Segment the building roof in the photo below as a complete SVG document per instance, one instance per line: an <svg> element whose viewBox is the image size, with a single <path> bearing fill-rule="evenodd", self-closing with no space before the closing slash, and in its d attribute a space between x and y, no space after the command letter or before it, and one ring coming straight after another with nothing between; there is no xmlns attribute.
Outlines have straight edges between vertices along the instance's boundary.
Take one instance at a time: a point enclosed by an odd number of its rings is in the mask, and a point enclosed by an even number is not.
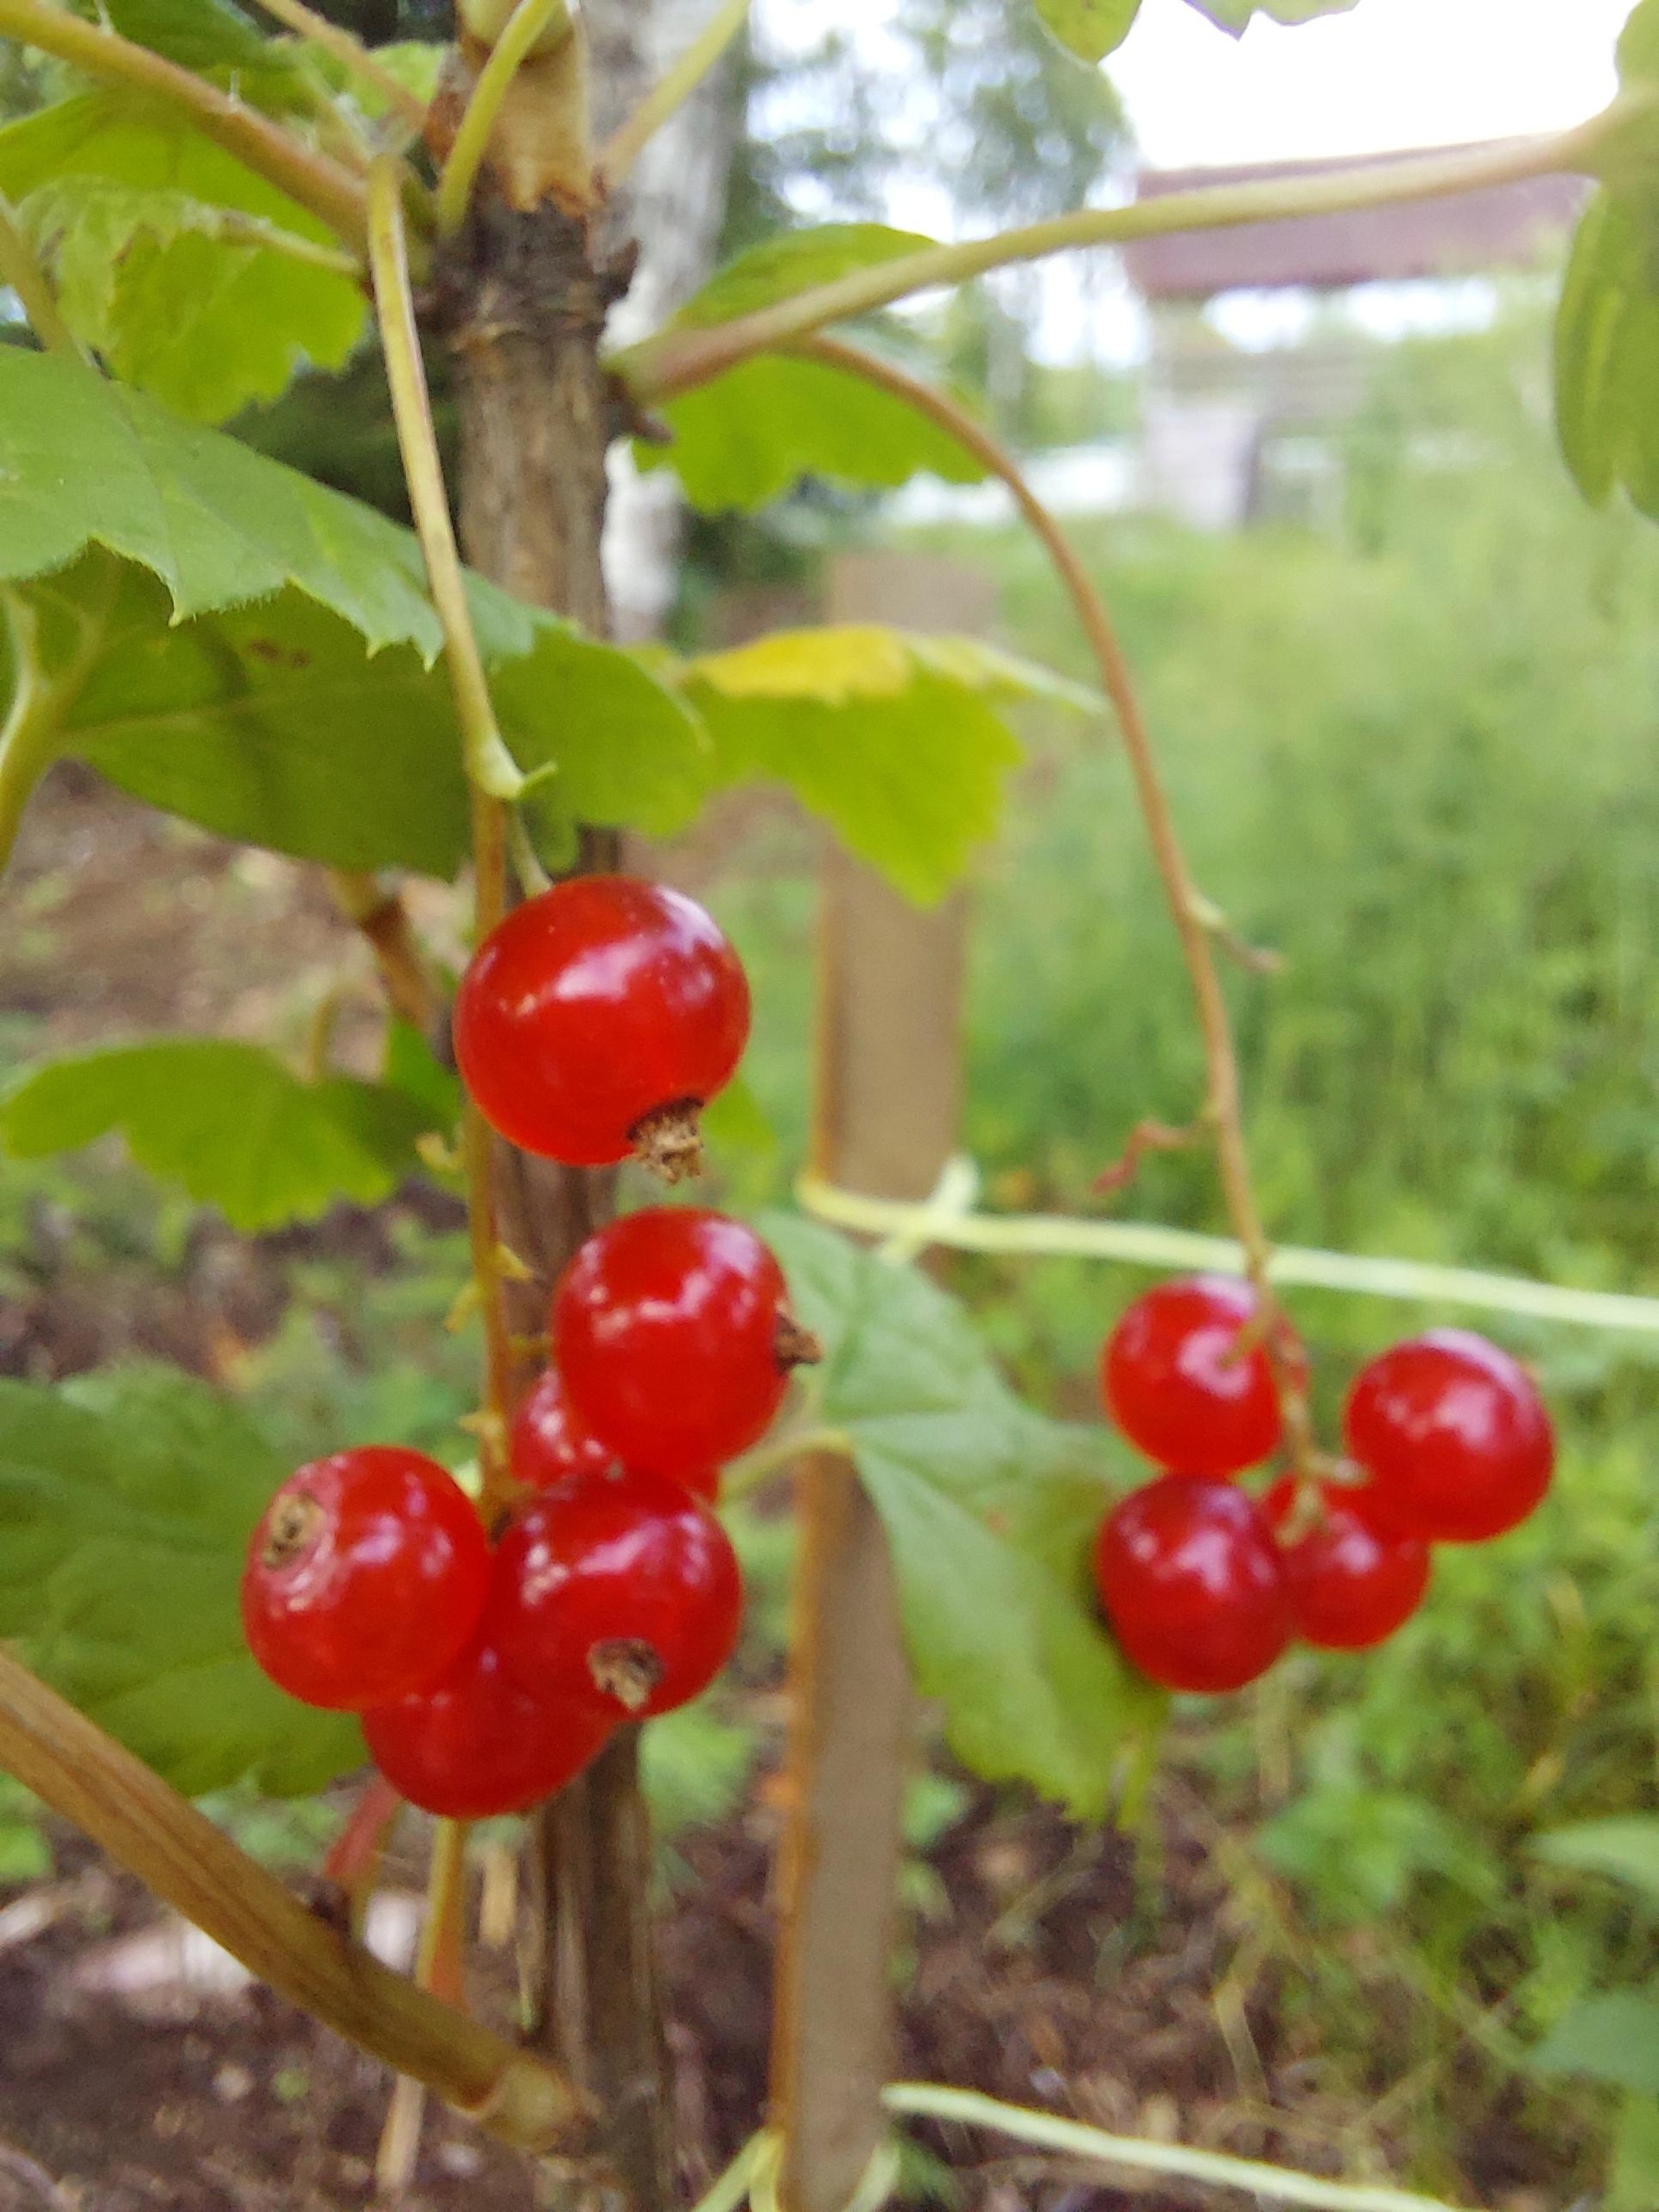
<svg viewBox="0 0 1659 2212"><path fill-rule="evenodd" d="M1138 290L1153 302L1202 299L1232 289L1342 288L1366 282L1473 274L1535 265L1555 246L1576 218L1591 188L1581 177L1554 175L1415 203L1142 239L1124 247L1128 274ZM1390 154L1357 161L1329 161L1142 172L1137 181L1138 200L1211 186L1293 179L1402 159ZM1424 149L1421 153L1471 149Z"/></svg>

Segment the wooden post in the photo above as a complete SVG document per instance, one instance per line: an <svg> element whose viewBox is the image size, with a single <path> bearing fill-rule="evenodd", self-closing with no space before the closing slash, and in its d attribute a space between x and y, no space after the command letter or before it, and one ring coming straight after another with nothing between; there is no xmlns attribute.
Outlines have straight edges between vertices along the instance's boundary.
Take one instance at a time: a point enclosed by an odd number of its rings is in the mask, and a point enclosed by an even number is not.
<svg viewBox="0 0 1659 2212"><path fill-rule="evenodd" d="M904 1787L912 1766L913 1713L892 1563L880 1518L846 1459L819 1453L797 1476L797 1507L801 1545L793 1600L786 1827L780 1862L780 1936L772 2060L772 2116L785 2139L779 2190L788 2212L842 2212L883 2133L879 2093L888 2075L891 2043L890 1964ZM930 912L912 907L864 864L831 848L822 876L812 1168L855 1191L899 1199L926 1197L954 1147L959 1109L966 899L957 893ZM995 595L988 578L950 562L875 553L842 558L831 570L826 613L832 621L884 620L921 630L982 632L989 626Z"/></svg>

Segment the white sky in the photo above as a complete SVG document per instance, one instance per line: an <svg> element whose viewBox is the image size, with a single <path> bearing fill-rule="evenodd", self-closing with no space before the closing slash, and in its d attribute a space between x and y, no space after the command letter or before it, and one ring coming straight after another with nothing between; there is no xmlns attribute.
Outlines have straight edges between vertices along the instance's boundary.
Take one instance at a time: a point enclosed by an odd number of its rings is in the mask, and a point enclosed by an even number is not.
<svg viewBox="0 0 1659 2212"><path fill-rule="evenodd" d="M1603 105L1613 93L1612 45L1634 0L1360 0L1352 12L1287 29L1258 19L1237 42L1220 34L1183 0L1146 0L1134 30L1105 67L1123 95L1145 161L1160 167L1366 152L1521 134L1565 126Z"/></svg>

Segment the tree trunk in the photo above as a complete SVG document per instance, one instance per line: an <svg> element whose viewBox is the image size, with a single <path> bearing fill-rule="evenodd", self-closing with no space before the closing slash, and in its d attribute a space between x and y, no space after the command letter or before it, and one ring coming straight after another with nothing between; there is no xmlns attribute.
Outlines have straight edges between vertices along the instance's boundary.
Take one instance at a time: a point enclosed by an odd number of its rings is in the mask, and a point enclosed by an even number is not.
<svg viewBox="0 0 1659 2212"><path fill-rule="evenodd" d="M610 627L600 557L613 404L596 352L601 327L619 280L593 257L587 224L549 202L520 213L485 194L441 273L436 298L455 366L461 437L459 528L473 564L523 599L570 615L597 636ZM543 1809L537 1829L545 1921L536 2037L597 2098L604 2116L597 2159L555 2180L556 2202L660 2212L673 2201L675 2169L668 2063L652 1950L650 1827L638 1783L637 1729L623 1729L588 1772ZM531 1337L545 1329L549 1289L576 1244L610 1212L613 1178L529 1159L498 1146L496 1192L499 1234L534 1271L532 1281L510 1286L508 1319L514 1333ZM582 866L615 866L618 842L610 832L585 833Z"/></svg>

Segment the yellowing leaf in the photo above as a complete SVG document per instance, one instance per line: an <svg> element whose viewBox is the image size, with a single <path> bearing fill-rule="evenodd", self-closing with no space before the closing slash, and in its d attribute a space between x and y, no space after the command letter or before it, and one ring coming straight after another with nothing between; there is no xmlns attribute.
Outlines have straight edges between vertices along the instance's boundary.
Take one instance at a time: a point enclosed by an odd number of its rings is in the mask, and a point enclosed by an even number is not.
<svg viewBox="0 0 1659 2212"><path fill-rule="evenodd" d="M724 785L759 776L782 781L847 844L917 904L932 903L962 875L975 849L996 834L1003 784L1020 750L999 709L1019 699L1045 696L1074 708L1096 706L1092 696L1039 669L972 639L923 636L872 625L852 625L784 632L685 664L679 680L713 741L715 780Z"/></svg>

